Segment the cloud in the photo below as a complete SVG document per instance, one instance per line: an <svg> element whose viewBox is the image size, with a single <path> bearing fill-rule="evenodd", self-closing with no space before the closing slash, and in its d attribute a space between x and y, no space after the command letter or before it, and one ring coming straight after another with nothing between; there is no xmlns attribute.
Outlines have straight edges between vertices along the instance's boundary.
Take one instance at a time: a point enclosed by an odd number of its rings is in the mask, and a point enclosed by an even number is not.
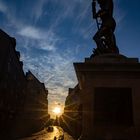
<svg viewBox="0 0 140 140"><path fill-rule="evenodd" d="M122 21L125 17L126 15L126 11L124 11L124 10L120 8L121 1L119 0L115 0L114 3L114 16L116 20L117 24L123 23L122 22Z"/></svg>
<svg viewBox="0 0 140 140"><path fill-rule="evenodd" d="M0 12L4 13L4 15L7 11L7 7L1 0L0 3Z"/></svg>
<svg viewBox="0 0 140 140"><path fill-rule="evenodd" d="M69 1L63 0L58 1L58 0L38 0L35 2L30 2L34 5L29 5L30 9L29 15L22 15L20 19L18 17L19 14L13 11L10 11L7 5L1 5L0 9L5 15L7 19L6 23L10 24L10 31L13 32L17 40L17 47L21 52L21 59L24 63L24 71L31 70L37 77L41 82L44 82L49 91L49 102L51 105L55 102L59 102L64 103L65 98L68 92L68 88L75 86L77 82L73 66L73 62L75 62L78 58L78 54L77 50L81 52L81 48L77 46L83 45L81 41L83 38L87 38L88 31L91 30L91 25L87 24L86 18L90 15L89 10L90 10L90 6L89 0L84 1L78 0L73 0ZM40 23L41 19L44 15L46 19L47 19L46 23ZM30 16L34 21L27 20ZM70 31L64 34L61 32L66 32L66 30ZM52 3L51 8L48 3ZM22 8L26 11L28 8ZM17 9L16 5L13 9ZM40 26L43 24L46 26ZM43 14L46 12L46 15ZM19 13L21 12L19 9ZM33 23L36 22L36 24Z"/></svg>
<svg viewBox="0 0 140 140"><path fill-rule="evenodd" d="M44 37L43 33L41 33L41 31L33 27L29 26L25 27L24 27L21 29L20 30L18 33L20 35L34 39L41 39L42 38L42 34L43 36Z"/></svg>
<svg viewBox="0 0 140 140"><path fill-rule="evenodd" d="M47 0L37 0L35 4L33 5L32 9L32 13L31 14L33 18L35 21L36 22L40 19L43 13L43 11L44 7L47 2Z"/></svg>
<svg viewBox="0 0 140 140"><path fill-rule="evenodd" d="M33 71L39 77L42 82L45 82L46 87L49 89L50 95L49 93L49 98L51 101L56 100L62 101L67 95L68 89L70 87L74 87L77 81L76 78L74 70L72 64L77 58L72 54L73 52L72 47L71 49L69 44L66 50L60 50L64 52L59 52L59 44L58 46L60 40L63 41L63 39L61 40L59 35L56 35L55 33L61 22L68 18L73 18L73 22L75 22L78 24L74 25L77 29L74 28L73 32L78 32L86 39L93 34L91 28L95 29L96 25L95 24L90 22L90 25L84 28L82 27L86 25L81 26L85 20L86 17L91 15L89 13L91 9L90 4L92 3L85 1L83 2L79 0L72 0L69 5L66 1L62 0L58 2L63 8L63 10L58 12L58 9L54 9L57 11L53 11L53 13L55 13L52 18L56 17L58 18L55 18L53 23L49 28L48 32L45 32L41 29L31 26L26 26L21 29L18 33L22 36L29 39L29 38L34 40L32 42L37 39L37 44L28 44L28 48L30 45L34 47L36 46L42 49L46 50L51 51L51 53L39 56L39 53L36 59L32 55L28 54L30 57L25 56L24 60L26 64L26 68L27 67ZM78 15L74 12L77 7L78 5L79 7ZM80 49L81 51L81 47L75 48L77 54L78 53ZM56 2L56 3L53 4L57 4L57 0L53 2ZM39 15L41 16L42 12L42 10ZM75 45L78 46L82 46L79 44ZM43 8L43 3L41 7ZM115 9L118 10L120 9ZM78 52L77 51L78 48Z"/></svg>
<svg viewBox="0 0 140 140"><path fill-rule="evenodd" d="M49 98L49 110L51 110L51 106L54 106L54 102L61 102L63 105L68 92L68 88L73 87L75 86L77 82L75 74L73 67L73 61L76 59L74 55L68 50L64 50L62 53L58 51L59 52L52 52L46 55L44 54L32 57L28 51L27 54L22 55L22 58L21 58L24 62L25 63L24 67L28 67L26 68L29 69L38 77L41 82L44 82L49 91L48 100Z"/></svg>
<svg viewBox="0 0 140 140"><path fill-rule="evenodd" d="M18 19L17 17L18 15L19 14L14 12L17 10L11 10L11 7L2 1L0 1L0 10L5 16L7 20L4 25L6 27L11 29L8 29L12 32L13 36L15 36L21 41L17 41L20 43L18 44L24 44L20 47L26 47L27 50L27 47L35 47L39 49L41 49L47 51L53 51L57 48L55 48L55 44L59 39L51 29L49 30L43 31L45 30L38 27L34 27L33 25L24 23L24 18L23 21ZM33 12L37 17L38 19L40 14L40 17L42 13L41 10L43 7L46 1L47 0L38 0L34 5L32 9L34 10L31 10L36 12ZM13 7L13 9L16 9L16 7ZM39 11L39 15L36 15L38 13ZM20 34L20 38L19 36ZM21 38L23 39L20 39Z"/></svg>
<svg viewBox="0 0 140 140"><path fill-rule="evenodd" d="M64 103L66 97L68 93L68 88L73 87L75 86L77 82L73 66L73 62L76 61L76 56L74 56L76 52L77 48L78 47L72 48L72 47L68 38L59 35L55 33L58 31L61 24L68 19L74 20L72 21L79 24L73 24L72 28L77 28L76 34L78 32L83 35L84 31L82 33L80 32L82 28L78 27L80 24L84 19L86 14L89 9L88 5L86 5L86 9L82 4L81 1L72 0L69 5L66 1L62 0L59 3L56 1L53 1L57 3L53 3L61 6L63 10L58 9L56 8L53 12L51 19L51 22L54 21L47 29L46 32L44 29L37 27L29 25L22 25L22 27L18 28L17 34L21 36L26 43L25 48L27 49L26 53L22 54L22 59L24 62L24 69L29 69L38 77L41 82L44 82L49 91L49 108L55 101L59 102ZM43 54L42 53L34 54L33 55L34 51L29 48L37 48L51 52ZM39 19L43 13L42 9L37 16L36 13L33 14L37 21ZM76 16L78 15L74 13L79 5L80 11L79 9L80 16ZM64 49L61 48L62 43L64 43ZM68 42L64 41L64 37L66 40L68 39ZM43 3L41 7L43 10ZM76 43L73 45L77 46ZM47 14L49 14L46 9ZM74 30L71 32L75 32ZM80 44L77 45L80 46Z"/></svg>
<svg viewBox="0 0 140 140"><path fill-rule="evenodd" d="M17 31L17 34L21 36L21 37L25 39L24 40L28 39L26 40L30 39L30 44L27 45L29 45L37 48L40 49L48 51L53 51L57 48L55 46L58 41L59 41L59 37L52 31L51 30L47 31L44 31L41 29L33 27L34 26L23 25L23 27L18 30L20 31Z"/></svg>

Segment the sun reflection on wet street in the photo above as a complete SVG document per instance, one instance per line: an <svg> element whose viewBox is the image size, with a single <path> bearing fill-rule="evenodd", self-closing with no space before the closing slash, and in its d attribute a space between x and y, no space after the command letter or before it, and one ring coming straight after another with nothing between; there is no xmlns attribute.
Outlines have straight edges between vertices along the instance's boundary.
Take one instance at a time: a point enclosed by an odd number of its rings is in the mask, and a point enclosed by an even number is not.
<svg viewBox="0 0 140 140"><path fill-rule="evenodd" d="M27 137L19 140L54 140L55 137L58 139L56 140L60 139L58 138L64 135L64 140L74 140L71 136L64 132L63 133L63 129L62 128L57 126L53 126L53 131L49 132L47 130L47 128L46 128L43 130L39 132L32 134L32 136L31 137Z"/></svg>

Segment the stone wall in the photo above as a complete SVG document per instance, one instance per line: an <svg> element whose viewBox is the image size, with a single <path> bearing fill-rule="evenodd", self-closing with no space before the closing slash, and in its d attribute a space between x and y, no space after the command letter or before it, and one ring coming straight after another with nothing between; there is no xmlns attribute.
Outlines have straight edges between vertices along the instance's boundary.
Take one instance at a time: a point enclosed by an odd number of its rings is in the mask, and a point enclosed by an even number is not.
<svg viewBox="0 0 140 140"><path fill-rule="evenodd" d="M87 140L96 139L94 140L103 139L113 139L118 140L122 139L133 140L140 139L140 110L138 109L140 106L140 93L139 95L140 87L140 64L137 58L128 58L122 55L106 54L108 55L103 55L97 56L91 59L86 59L85 63L76 63L74 64L82 95L83 107L83 120L82 124L83 132L80 140Z"/></svg>

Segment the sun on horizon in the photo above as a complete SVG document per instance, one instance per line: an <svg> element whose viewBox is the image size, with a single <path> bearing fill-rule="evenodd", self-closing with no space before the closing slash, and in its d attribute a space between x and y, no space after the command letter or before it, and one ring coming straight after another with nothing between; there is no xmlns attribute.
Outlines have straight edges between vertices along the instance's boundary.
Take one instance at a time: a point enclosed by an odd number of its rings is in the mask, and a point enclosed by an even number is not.
<svg viewBox="0 0 140 140"><path fill-rule="evenodd" d="M62 113L62 109L59 107L54 107L53 111L52 112L56 115L61 115Z"/></svg>

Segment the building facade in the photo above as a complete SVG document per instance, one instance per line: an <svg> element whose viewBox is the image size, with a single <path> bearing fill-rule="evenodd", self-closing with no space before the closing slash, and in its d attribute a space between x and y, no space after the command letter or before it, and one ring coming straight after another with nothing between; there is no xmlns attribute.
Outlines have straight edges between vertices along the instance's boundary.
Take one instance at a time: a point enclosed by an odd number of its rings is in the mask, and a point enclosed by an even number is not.
<svg viewBox="0 0 140 140"><path fill-rule="evenodd" d="M79 87L79 85L76 85L75 88L70 88L69 91L68 96L66 98L64 112L62 116L60 117L61 123L60 123L64 129L66 131L71 134L74 138L78 138L80 136L82 129L81 130L82 126L82 106L81 95Z"/></svg>
<svg viewBox="0 0 140 140"><path fill-rule="evenodd" d="M31 72L29 72L25 75L23 71L23 64L20 60L20 53L16 51L16 40L1 30L0 31L0 133L0 137L4 139L16 139L16 138L24 136L33 132L41 129L49 119L48 110L48 102L47 98L48 92L45 88L44 84L39 81Z"/></svg>
<svg viewBox="0 0 140 140"><path fill-rule="evenodd" d="M29 70L26 74L27 82L27 89L28 95L26 96L25 109L25 115L24 117L27 122L30 120L29 129L30 130L34 131L38 131L38 130L43 128L46 124L49 119L48 108L48 98L47 100L48 95L48 91L45 87L44 83L41 83Z"/></svg>
<svg viewBox="0 0 140 140"><path fill-rule="evenodd" d="M20 60L20 53L16 51L15 46L16 48L16 40L8 35L4 32L1 29L0 32L0 123L1 121L0 130L4 136L5 133L10 135L11 130L13 130L13 126L15 125L17 118L18 117L22 107L23 107L25 98L26 91L26 78L24 75L23 69L22 68L23 64Z"/></svg>

